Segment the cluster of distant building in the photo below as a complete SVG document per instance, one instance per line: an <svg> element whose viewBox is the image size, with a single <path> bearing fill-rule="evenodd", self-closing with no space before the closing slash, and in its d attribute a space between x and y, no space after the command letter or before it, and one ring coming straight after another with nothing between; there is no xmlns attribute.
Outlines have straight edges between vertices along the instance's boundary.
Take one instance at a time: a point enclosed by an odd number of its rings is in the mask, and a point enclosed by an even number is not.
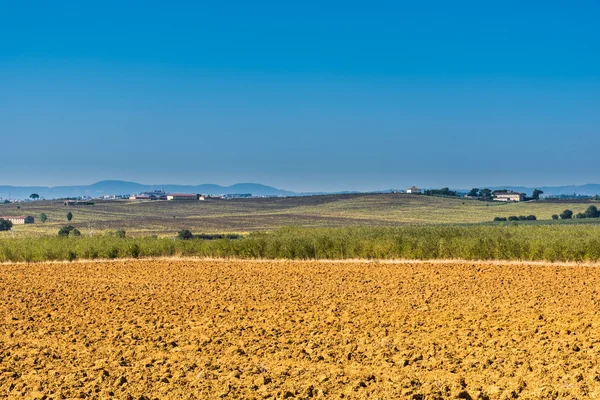
<svg viewBox="0 0 600 400"><path fill-rule="evenodd" d="M168 194L163 190L155 190L153 191L145 192L129 196L128 199L133 200L156 200L179 201L203 201L207 199L223 199L246 198L250 198L254 196L251 194L228 194L220 196L213 196L194 193L172 193Z"/></svg>
<svg viewBox="0 0 600 400"><path fill-rule="evenodd" d="M200 194L196 194L178 193L168 194L163 190L156 190L154 191L145 192L138 194L129 196L130 201L131 200L175 200L192 201L205 200L205 196Z"/></svg>
<svg viewBox="0 0 600 400"><path fill-rule="evenodd" d="M517 192L509 190L496 190L491 192L492 200L496 201L511 202L517 202L524 201L526 197L526 193ZM405 193L410 194L422 194L422 189L412 186L404 191ZM477 198L477 197L466 195L463 196L466 198Z"/></svg>

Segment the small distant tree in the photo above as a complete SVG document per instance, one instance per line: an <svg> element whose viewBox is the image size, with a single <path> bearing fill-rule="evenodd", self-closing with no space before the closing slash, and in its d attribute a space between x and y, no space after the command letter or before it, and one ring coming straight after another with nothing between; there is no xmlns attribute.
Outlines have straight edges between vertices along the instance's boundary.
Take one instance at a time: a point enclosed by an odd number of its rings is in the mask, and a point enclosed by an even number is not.
<svg viewBox="0 0 600 400"><path fill-rule="evenodd" d="M73 216L74 215L70 212L68 212L67 215L67 220L70 221L72 220Z"/></svg>
<svg viewBox="0 0 600 400"><path fill-rule="evenodd" d="M193 234L189 230L185 229L178 231L178 239L183 240L188 240L193 238Z"/></svg>
<svg viewBox="0 0 600 400"><path fill-rule="evenodd" d="M496 222L506 222L507 220L507 218L505 217L495 217L494 220Z"/></svg>
<svg viewBox="0 0 600 400"><path fill-rule="evenodd" d="M544 193L542 190L536 189L535 189L532 194L532 199L537 200L539 200L540 196L540 195Z"/></svg>
<svg viewBox="0 0 600 400"><path fill-rule="evenodd" d="M534 215L528 215L527 218L527 220L533 220L533 221L537 220L537 217Z"/></svg>
<svg viewBox="0 0 600 400"><path fill-rule="evenodd" d="M589 218L600 218L600 212L596 206L594 205L590 205L585 212L586 217Z"/></svg>
<svg viewBox="0 0 600 400"><path fill-rule="evenodd" d="M473 190L472 188L468 194L468 196L473 197L478 197L479 195L479 189L477 188L473 188Z"/></svg>
<svg viewBox="0 0 600 400"><path fill-rule="evenodd" d="M487 199L491 198L492 194L492 192L490 189L486 188L484 189L482 189L479 194L479 197Z"/></svg>
<svg viewBox="0 0 600 400"><path fill-rule="evenodd" d="M508 219L508 221L518 221L519 219L519 217L515 216L509 216Z"/></svg>
<svg viewBox="0 0 600 400"><path fill-rule="evenodd" d="M553 214L552 217L553 220L557 220L559 219L559 215L555 214Z"/></svg>
<svg viewBox="0 0 600 400"><path fill-rule="evenodd" d="M46 214L45 213L41 213L40 215L40 219L42 223L45 223L46 222L48 218Z"/></svg>
<svg viewBox="0 0 600 400"><path fill-rule="evenodd" d="M40 196L36 193L32 193L29 197L33 200L35 200L39 199Z"/></svg>
<svg viewBox="0 0 600 400"><path fill-rule="evenodd" d="M66 237L70 236L71 232L72 232L77 229L75 227L71 225L67 225L60 228L58 232L58 235L62 237Z"/></svg>
<svg viewBox="0 0 600 400"><path fill-rule="evenodd" d="M519 216L518 219L522 221L528 220L528 217L526 216Z"/></svg>
<svg viewBox="0 0 600 400"><path fill-rule="evenodd" d="M0 218L0 231L8 231L12 229L13 225L13 224L11 221Z"/></svg>
<svg viewBox="0 0 600 400"><path fill-rule="evenodd" d="M582 219L586 218L586 214L581 212L580 211L577 215L576 213L576 218L578 219Z"/></svg>
<svg viewBox="0 0 600 400"><path fill-rule="evenodd" d="M565 219L571 219L573 215L573 211L566 209L560 214L560 218L564 220Z"/></svg>

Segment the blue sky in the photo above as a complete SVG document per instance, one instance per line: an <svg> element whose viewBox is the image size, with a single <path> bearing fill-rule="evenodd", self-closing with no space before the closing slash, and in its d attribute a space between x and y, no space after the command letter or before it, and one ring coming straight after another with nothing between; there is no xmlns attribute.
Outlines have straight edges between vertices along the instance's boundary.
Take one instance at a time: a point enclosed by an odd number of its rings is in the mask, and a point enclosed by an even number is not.
<svg viewBox="0 0 600 400"><path fill-rule="evenodd" d="M0 164L0 184L27 185L87 184L104 179L121 179L149 183L217 183L258 182L296 191L373 190L408 186L467 188L473 186L582 184L600 182L597 157L600 139L600 3L593 1L563 2L472 1L374 2L197 2L119 1L85 2L0 0L0 146L7 149Z"/></svg>

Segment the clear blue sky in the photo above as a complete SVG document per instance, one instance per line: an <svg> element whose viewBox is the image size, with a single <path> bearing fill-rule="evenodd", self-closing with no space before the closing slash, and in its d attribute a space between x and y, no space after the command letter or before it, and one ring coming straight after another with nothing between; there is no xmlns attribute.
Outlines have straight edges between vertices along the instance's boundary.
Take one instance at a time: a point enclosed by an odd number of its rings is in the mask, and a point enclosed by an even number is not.
<svg viewBox="0 0 600 400"><path fill-rule="evenodd" d="M0 1L0 145L4 150L0 167L0 184L31 185L87 184L104 179L121 179L149 183L217 183L258 182L296 191L400 188L414 184L422 187L575 184L600 182L600 4L596 1L446 1L334 2L188 1Z"/></svg>

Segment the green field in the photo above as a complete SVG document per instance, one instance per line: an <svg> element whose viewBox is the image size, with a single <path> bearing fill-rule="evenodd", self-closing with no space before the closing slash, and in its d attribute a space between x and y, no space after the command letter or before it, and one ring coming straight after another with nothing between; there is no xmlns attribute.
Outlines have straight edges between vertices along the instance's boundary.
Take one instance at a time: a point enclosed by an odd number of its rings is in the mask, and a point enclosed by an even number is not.
<svg viewBox="0 0 600 400"><path fill-rule="evenodd" d="M196 233L219 233L228 232L243 233L259 231L268 231L288 226L322 227L391 226L422 224L467 224L488 223L496 216L507 217L513 215L536 215L540 221L551 221L551 214L559 214L565 209L572 209L576 213L584 211L591 203L560 203L540 201L516 203L484 202L475 200L400 194L351 194L302 197L241 199L229 200L213 199L191 202L179 201L132 201L128 200L96 201L96 205L68 207L64 206L62 201L41 201L0 205L0 215L33 215L36 219L36 224L15 226L11 232L0 232L0 238L13 237L55 235L60 227L67 224L66 214L70 211L74 216L71 224L77 227L84 236L98 235L110 230L125 229L129 236L171 236L181 229L189 229ZM46 223L41 223L39 218L41 213L47 214L49 219ZM581 220L572 222L597 222Z"/></svg>

